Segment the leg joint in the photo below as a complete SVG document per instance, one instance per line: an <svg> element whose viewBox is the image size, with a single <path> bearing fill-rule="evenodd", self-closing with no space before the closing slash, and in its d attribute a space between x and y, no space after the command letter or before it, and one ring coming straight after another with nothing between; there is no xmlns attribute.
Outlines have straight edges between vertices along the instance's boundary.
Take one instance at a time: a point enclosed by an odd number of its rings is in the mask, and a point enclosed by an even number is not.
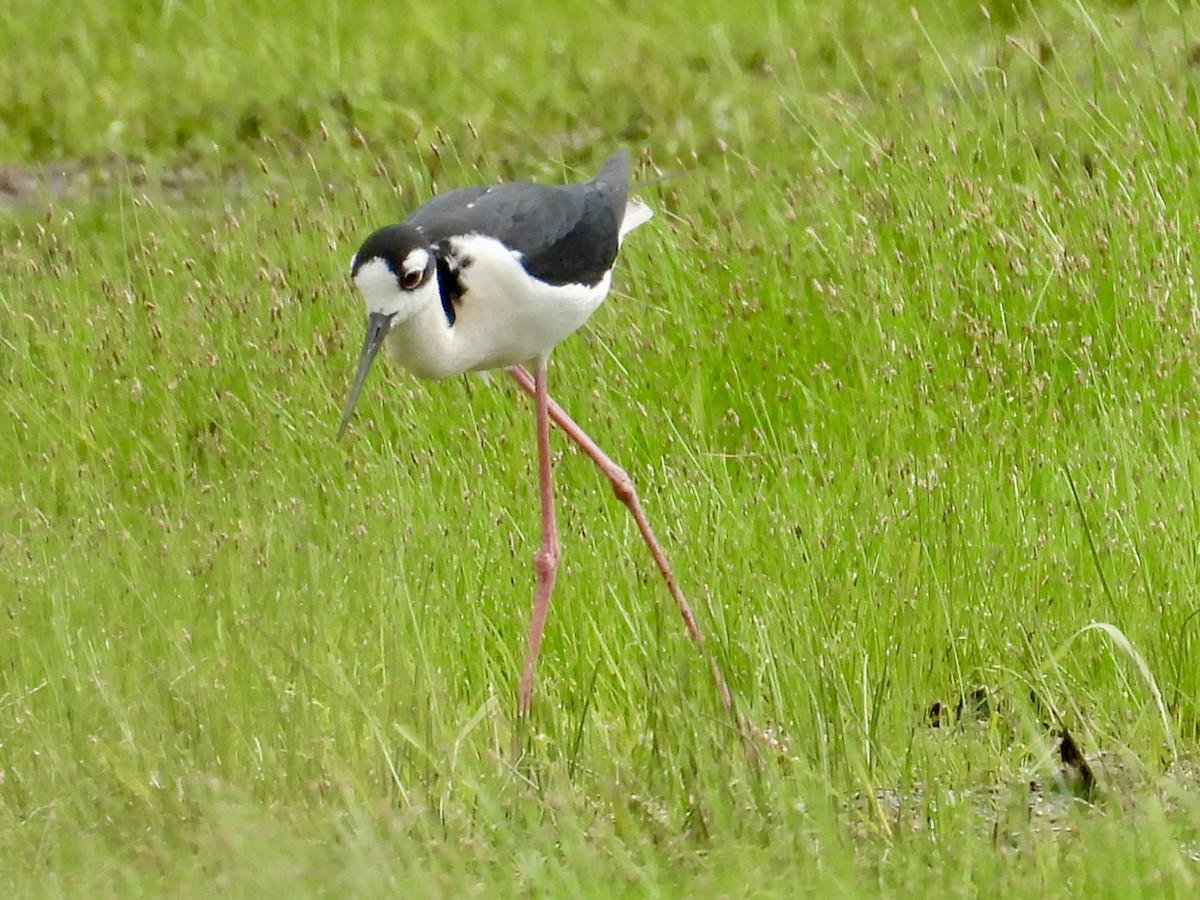
<svg viewBox="0 0 1200 900"><path fill-rule="evenodd" d="M631 477L621 468L617 465L608 475L615 495L621 502L627 505L637 497Z"/></svg>
<svg viewBox="0 0 1200 900"><path fill-rule="evenodd" d="M542 546L534 556L534 564L535 572L539 581L553 577L557 569L560 556L559 546L555 543Z"/></svg>

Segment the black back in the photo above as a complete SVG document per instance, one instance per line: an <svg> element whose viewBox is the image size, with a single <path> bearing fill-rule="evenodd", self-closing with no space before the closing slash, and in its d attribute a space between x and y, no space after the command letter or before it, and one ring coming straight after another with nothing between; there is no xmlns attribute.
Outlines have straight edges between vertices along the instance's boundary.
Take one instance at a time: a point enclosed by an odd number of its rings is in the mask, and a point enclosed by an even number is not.
<svg viewBox="0 0 1200 900"><path fill-rule="evenodd" d="M611 269L618 249L618 236L628 193L628 154L622 149L612 156L593 179L579 184L557 186L529 183L508 183L490 187L478 186L456 189L431 199L406 219L402 226L416 231L432 246L454 235L477 234L492 237L521 254L521 263L527 272L542 281L555 285L576 283L594 285Z"/></svg>

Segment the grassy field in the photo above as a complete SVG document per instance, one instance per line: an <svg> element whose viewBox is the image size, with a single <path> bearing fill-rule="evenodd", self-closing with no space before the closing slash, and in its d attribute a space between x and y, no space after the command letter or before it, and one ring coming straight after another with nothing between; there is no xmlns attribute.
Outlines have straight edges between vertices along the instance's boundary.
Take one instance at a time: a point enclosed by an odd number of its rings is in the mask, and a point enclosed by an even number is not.
<svg viewBox="0 0 1200 900"><path fill-rule="evenodd" d="M860 4L595 3L123 2L84 1L63 17L12 3L0 16L0 825L0 888L6 896L732 896L1193 896L1200 888L1200 299L1195 276L1200 235L1200 12L1189 4L1032 2ZM555 436L563 556L529 729L518 734L514 711L538 531L532 408L505 378L421 384L385 363L372 376L347 439L333 440L363 326L345 266L365 235L440 190L481 180L582 178L619 145L634 153L658 217L626 243L611 299L552 359L551 391L632 474L744 713L787 748L746 752L629 519L585 458ZM1065 728L1089 767L1062 762Z"/></svg>

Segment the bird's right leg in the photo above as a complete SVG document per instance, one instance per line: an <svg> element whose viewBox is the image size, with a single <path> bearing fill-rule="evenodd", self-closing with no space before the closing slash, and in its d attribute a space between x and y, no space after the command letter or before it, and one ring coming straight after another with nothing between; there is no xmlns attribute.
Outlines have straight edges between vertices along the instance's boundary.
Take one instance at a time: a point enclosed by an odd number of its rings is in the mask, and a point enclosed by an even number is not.
<svg viewBox="0 0 1200 900"><path fill-rule="evenodd" d="M552 478L552 465L549 444L550 403L546 382L547 368L545 360L540 360L535 370L537 379L531 380L532 393L535 399L542 542L535 558L536 593L529 634L527 650L518 695L518 715L522 720L528 715L533 693L534 675L560 555L554 512Z"/></svg>
<svg viewBox="0 0 1200 900"><path fill-rule="evenodd" d="M651 529L629 475L604 452L560 406L547 396L543 397L538 394L539 383L523 367L514 365L507 370L519 386L537 401L540 413L543 401L550 419L579 446L582 451L593 461L609 481L616 495L629 510L662 576L683 620L693 643L702 656L708 659L721 703L727 711L732 710L732 699L722 672L716 660L707 654L702 636L693 613L674 576L668 561ZM544 390L543 375L539 384Z"/></svg>

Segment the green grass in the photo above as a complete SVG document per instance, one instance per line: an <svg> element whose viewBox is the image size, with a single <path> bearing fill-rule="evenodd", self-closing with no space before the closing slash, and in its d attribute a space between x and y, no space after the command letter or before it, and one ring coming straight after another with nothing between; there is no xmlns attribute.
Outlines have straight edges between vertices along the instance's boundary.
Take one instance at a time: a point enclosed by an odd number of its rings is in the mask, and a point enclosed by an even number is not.
<svg viewBox="0 0 1200 900"><path fill-rule="evenodd" d="M309 4L85 3L61 18L14 6L0 20L0 161L48 188L0 210L0 598L0 882L6 895L653 896L1192 896L1200 879L1200 497L1197 252L1200 236L1197 56L1200 10L1163 4L990 3L946 17L938 4L791 5L531 3L396 6L336 1ZM503 379L420 384L386 363L373 373L346 441L333 436L359 344L362 312L344 270L361 237L438 190L483 179L581 177L619 144L672 177L641 192L659 215L626 243L612 298L553 358L554 395L631 473L744 713L787 745L787 754L748 758L627 516L585 458L555 437L562 560L528 733L517 734L514 712L538 532L531 406ZM1061 789L1054 733L1065 726L1090 757L1099 791L1088 804ZM929 727L932 703L952 709L983 686L987 709Z"/></svg>

